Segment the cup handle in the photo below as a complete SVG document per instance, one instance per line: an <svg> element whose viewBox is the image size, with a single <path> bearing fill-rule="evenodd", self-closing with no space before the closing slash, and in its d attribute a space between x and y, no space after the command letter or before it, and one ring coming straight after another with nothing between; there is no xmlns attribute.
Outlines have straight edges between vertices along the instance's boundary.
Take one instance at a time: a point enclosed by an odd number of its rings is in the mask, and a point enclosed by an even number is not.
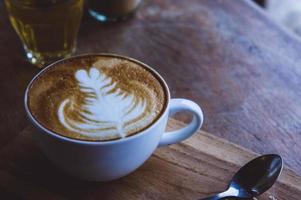
<svg viewBox="0 0 301 200"><path fill-rule="evenodd" d="M169 132L166 132L163 134L159 143L159 147L177 143L186 139L191 136L202 126L203 120L203 113L201 109L195 102L185 99L172 99L170 100L169 111L169 117L170 117L176 113L183 111L187 111L192 113L193 114L193 118L191 122L186 126L178 130L173 131Z"/></svg>

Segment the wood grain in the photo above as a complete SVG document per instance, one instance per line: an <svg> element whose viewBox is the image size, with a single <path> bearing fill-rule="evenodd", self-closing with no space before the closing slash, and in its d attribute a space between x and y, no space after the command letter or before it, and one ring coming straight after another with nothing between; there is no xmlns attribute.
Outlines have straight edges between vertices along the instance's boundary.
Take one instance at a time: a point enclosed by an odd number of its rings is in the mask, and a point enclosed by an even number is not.
<svg viewBox="0 0 301 200"><path fill-rule="evenodd" d="M177 0L153 0L146 2L132 19L124 22L112 24L101 24L86 15L83 20L78 39L78 53L101 52L108 52L117 53L133 57L146 63L158 70L166 80L170 88L172 97L182 97L192 99L202 106L205 114L205 121L203 129L219 137L223 138L259 153L278 153L282 155L287 166L301 175L301 92L300 88L301 82L301 47L300 40L269 19L265 13L250 1L216 0L191 0L187 1ZM0 135L0 149L12 148L14 142L23 137L16 137L28 124L23 107L23 95L27 83L38 70L24 61L24 57L21 43L11 27L2 0L0 6L0 78L1 82L0 115L1 128ZM17 176L2 174L0 182L19 180ZM36 169L44 172L47 178L52 178L52 173L48 174L44 169ZM43 167L38 162L31 165ZM32 181L29 174L26 180ZM182 116L181 120L188 120ZM31 151L37 151L34 147Z"/></svg>
<svg viewBox="0 0 301 200"><path fill-rule="evenodd" d="M115 200L125 199L129 200L134 199L148 200L157 199L168 200L172 199L179 200L186 200L197 199L224 190L232 176L238 168L256 156L256 154L203 131L199 131L196 135L180 144L159 148L151 158L140 168L135 172L125 177L118 180L105 183L86 182L74 179L62 173L51 164L41 153L31 138L33 131L31 128L26 128L8 145L3 148L0 152L0 188L4 190L8 195L12 194L18 198L27 199L79 199L83 200L90 199L104 199ZM262 200L270 200L272 196L279 200L298 200L301 195L301 177L290 170L285 168L277 184L267 193L257 199ZM169 129L174 129L182 126L184 124L176 120L170 120L169 125Z"/></svg>

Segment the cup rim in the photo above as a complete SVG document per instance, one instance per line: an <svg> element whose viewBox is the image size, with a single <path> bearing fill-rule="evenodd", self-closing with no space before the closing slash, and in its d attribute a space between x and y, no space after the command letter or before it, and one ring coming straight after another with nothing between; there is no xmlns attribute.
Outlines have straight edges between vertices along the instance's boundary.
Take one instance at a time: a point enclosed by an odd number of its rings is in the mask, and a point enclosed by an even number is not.
<svg viewBox="0 0 301 200"><path fill-rule="evenodd" d="M95 145L110 145L118 143L121 143L133 140L140 137L146 133L151 129L162 121L168 110L169 103L170 99L170 92L168 86L166 82L160 74L154 69L148 65L136 59L130 57L112 53L88 53L86 54L80 54L66 58L61 59L54 62L48 65L35 75L28 84L25 91L24 100L24 104L26 113L33 125L44 132L53 137L66 142L74 143L78 144ZM47 70L53 66L61 62L71 59L82 57L86 57L87 56L109 56L118 58L125 59L138 64L144 67L152 73L155 74L161 83L166 93L166 100L165 105L159 117L149 126L143 130L139 132L121 139L103 141L101 140L91 141L93 140L82 140L76 139L62 135L51 130L42 125L32 114L28 106L28 96L30 88L36 79Z"/></svg>

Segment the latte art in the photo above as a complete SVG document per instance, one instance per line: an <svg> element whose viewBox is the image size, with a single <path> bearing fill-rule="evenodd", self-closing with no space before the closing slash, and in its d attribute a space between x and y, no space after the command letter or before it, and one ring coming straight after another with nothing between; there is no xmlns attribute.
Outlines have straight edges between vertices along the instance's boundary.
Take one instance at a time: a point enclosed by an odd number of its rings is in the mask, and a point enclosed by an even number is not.
<svg viewBox="0 0 301 200"><path fill-rule="evenodd" d="M122 90L118 87L117 83L95 68L91 68L89 71L83 70L78 70L75 75L77 81L80 87L80 91L85 95L84 101L80 106L70 98L64 100L59 106L58 113L59 120L66 129L91 137L111 137L116 135L122 137L126 136L126 129L131 129L131 127L138 123L141 125L144 124L148 124L152 119L152 112L155 112L152 102L142 97L140 97ZM149 93L148 96L155 96L144 86L140 86ZM151 105L149 107L147 110L147 105ZM137 83L137 87L139 87L139 83Z"/></svg>
<svg viewBox="0 0 301 200"><path fill-rule="evenodd" d="M167 101L167 94L163 84L158 76L149 69L140 63L126 58L110 55L95 55L91 56L81 56L61 61L43 71L29 86L28 106L32 115L36 121L44 127L57 134L74 139L94 141L114 140L123 138L140 132L152 125L161 115L166 107Z"/></svg>

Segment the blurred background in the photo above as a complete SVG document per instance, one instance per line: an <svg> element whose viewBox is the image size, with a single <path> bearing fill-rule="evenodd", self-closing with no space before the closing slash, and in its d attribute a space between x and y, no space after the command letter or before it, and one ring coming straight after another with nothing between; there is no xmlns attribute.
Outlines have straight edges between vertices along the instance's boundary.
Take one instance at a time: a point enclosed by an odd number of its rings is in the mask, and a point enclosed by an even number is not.
<svg viewBox="0 0 301 200"><path fill-rule="evenodd" d="M296 33L297 35L301 36L301 1L299 0L254 0L255 2L267 11L268 15L270 15L274 20L283 25L287 28L292 32Z"/></svg>

